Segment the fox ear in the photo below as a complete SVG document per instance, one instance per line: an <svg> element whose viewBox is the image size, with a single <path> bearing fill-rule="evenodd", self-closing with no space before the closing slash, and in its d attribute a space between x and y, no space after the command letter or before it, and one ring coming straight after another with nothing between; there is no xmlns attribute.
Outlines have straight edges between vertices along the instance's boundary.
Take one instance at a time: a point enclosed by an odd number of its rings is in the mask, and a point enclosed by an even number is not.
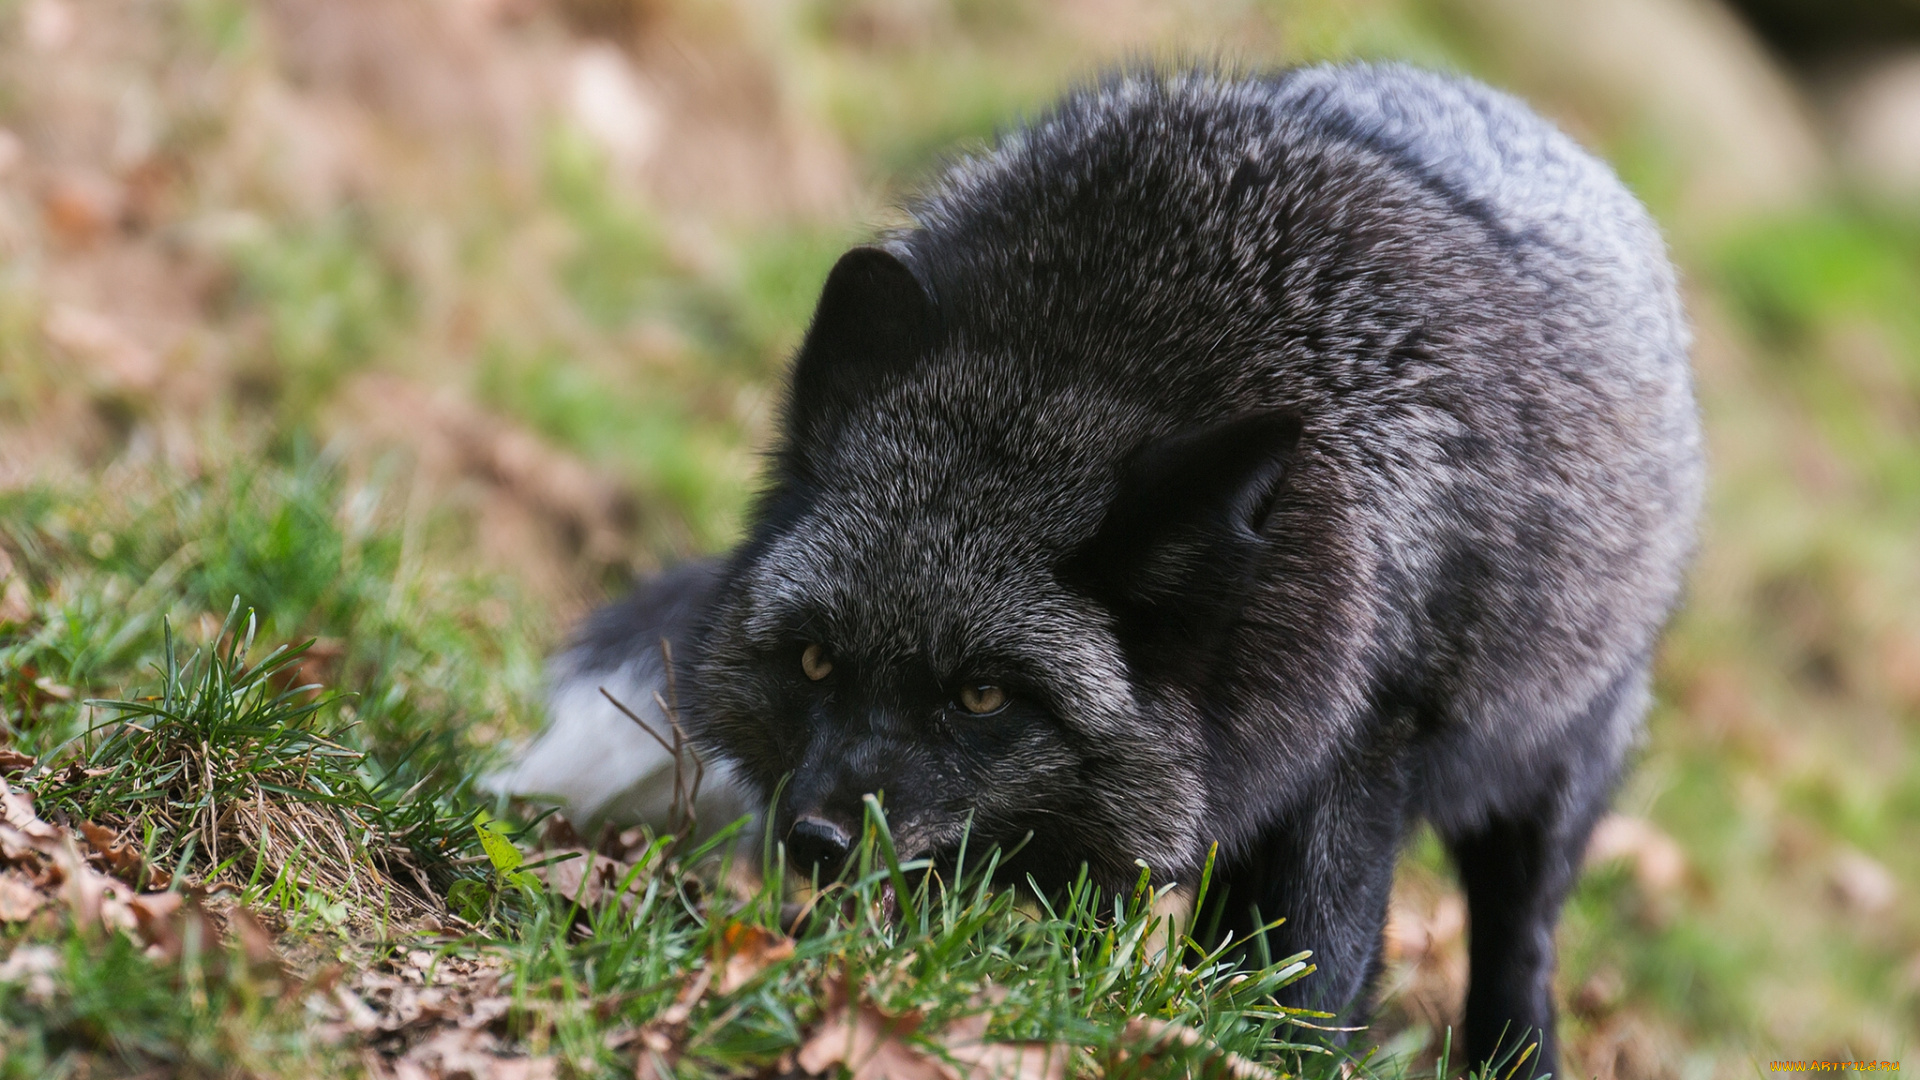
<svg viewBox="0 0 1920 1080"><path fill-rule="evenodd" d="M862 246L845 253L830 271L793 371L789 410L794 421L809 422L844 407L878 379L925 354L931 347L938 330L938 313L928 292L904 262L882 247Z"/></svg>
<svg viewBox="0 0 1920 1080"><path fill-rule="evenodd" d="M1295 462L1302 424L1292 412L1270 411L1235 419L1195 433L1184 433L1155 440L1133 453L1123 468L1118 489L1095 536L1062 566L1063 577L1114 606L1123 617L1175 611L1222 612L1236 609L1269 542L1262 530Z"/></svg>

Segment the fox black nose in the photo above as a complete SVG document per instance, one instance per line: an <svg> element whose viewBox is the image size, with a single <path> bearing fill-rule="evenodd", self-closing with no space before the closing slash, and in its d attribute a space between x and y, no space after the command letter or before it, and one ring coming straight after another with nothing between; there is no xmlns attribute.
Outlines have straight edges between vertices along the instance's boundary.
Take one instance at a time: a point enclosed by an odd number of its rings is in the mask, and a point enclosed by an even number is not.
<svg viewBox="0 0 1920 1080"><path fill-rule="evenodd" d="M787 849L791 865L802 874L818 873L823 878L838 875L851 849L852 838L848 830L822 817L807 815L797 819L787 838Z"/></svg>

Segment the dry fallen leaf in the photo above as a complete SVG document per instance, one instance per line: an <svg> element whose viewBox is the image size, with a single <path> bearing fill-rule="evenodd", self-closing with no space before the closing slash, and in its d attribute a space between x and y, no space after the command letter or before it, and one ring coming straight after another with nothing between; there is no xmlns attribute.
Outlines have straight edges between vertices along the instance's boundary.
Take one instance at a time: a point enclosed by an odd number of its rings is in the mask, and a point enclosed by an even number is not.
<svg viewBox="0 0 1920 1080"><path fill-rule="evenodd" d="M1624 978L1616 968L1602 967L1591 974L1574 994L1570 1004L1575 1014L1590 1020L1603 1018L1617 1007L1625 996L1627 988Z"/></svg>
<svg viewBox="0 0 1920 1080"><path fill-rule="evenodd" d="M129 882L95 869L81 853L73 833L40 820L27 793L8 786L0 800L5 819L0 825L0 858L35 876L29 885L41 894L55 894L67 905L75 922L83 928L99 927L126 932L177 957L181 930L178 921L188 913L198 918L198 909L183 914L180 895L161 892L139 894ZM84 824L90 843L115 870L133 869L129 877L137 879L139 854L116 844L112 832ZM24 895L15 893L13 906L17 909L26 903Z"/></svg>
<svg viewBox="0 0 1920 1080"><path fill-rule="evenodd" d="M457 1077L473 1080L553 1080L558 1067L552 1057L496 1057L496 1039L483 1032L447 1027L415 1047L393 1063L396 1075L403 1077L414 1076L437 1080L452 1080Z"/></svg>
<svg viewBox="0 0 1920 1080"><path fill-rule="evenodd" d="M675 1027L685 1024L690 1017L692 1008L705 994L711 982L712 972L710 968L703 968L690 979L672 1004L658 1017L657 1024L668 1027Z"/></svg>
<svg viewBox="0 0 1920 1080"><path fill-rule="evenodd" d="M256 970L284 974L283 960L275 945L274 936L251 909L242 904L236 904L227 912L226 919L230 931L239 944L248 964Z"/></svg>
<svg viewBox="0 0 1920 1080"><path fill-rule="evenodd" d="M585 908L595 908L618 889L632 867L608 857L575 847L542 851L541 859L549 860L529 872L544 881L555 894L575 901ZM624 908L634 902L631 893L619 897Z"/></svg>
<svg viewBox="0 0 1920 1080"><path fill-rule="evenodd" d="M344 986L335 986L334 991L335 1002L340 1006L345 1022L352 1030L364 1033L379 1031L381 1027L380 1017L356 993Z"/></svg>
<svg viewBox="0 0 1920 1080"><path fill-rule="evenodd" d="M891 1017L869 1003L842 1001L828 1012L817 1031L800 1050L795 1062L808 1073L821 1074L836 1065L845 1065L853 1080L955 1080L956 1071L944 1061L907 1041L918 1030L923 1018L917 1011Z"/></svg>
<svg viewBox="0 0 1920 1080"><path fill-rule="evenodd" d="M90 822L83 822L77 827L90 846L100 854L107 870L114 875L130 882L137 882L143 863L140 851L131 844L123 844L112 831Z"/></svg>
<svg viewBox="0 0 1920 1080"><path fill-rule="evenodd" d="M55 988L52 975L62 967L60 953L51 946L39 944L23 944L14 949L4 962L0 962L0 984L24 984L26 998L33 1004L43 1004L52 998Z"/></svg>
<svg viewBox="0 0 1920 1080"><path fill-rule="evenodd" d="M1892 908L1897 897L1898 888L1893 875L1883 864L1858 851L1846 850L1840 853L1829 873L1829 886L1832 893L1842 906L1855 913L1866 915L1878 914Z"/></svg>
<svg viewBox="0 0 1920 1080"><path fill-rule="evenodd" d="M989 1042L984 1038L989 1018L984 1012L952 1022L942 1031L940 1042L950 1061L959 1066L964 1080L1065 1080L1070 1050L1066 1046L1034 1041L1008 1042Z"/></svg>
<svg viewBox="0 0 1920 1080"><path fill-rule="evenodd" d="M469 1002L466 1012L457 1018L459 1026L470 1029L478 1029L487 1027L510 1011L512 1004L512 999L506 996L495 995L477 998Z"/></svg>
<svg viewBox="0 0 1920 1080"><path fill-rule="evenodd" d="M1588 844L1585 859L1588 866L1617 859L1630 860L1636 883L1644 895L1657 897L1670 892L1685 878L1687 863L1684 852L1676 842L1650 821L1612 813L1596 824Z"/></svg>
<svg viewBox="0 0 1920 1080"><path fill-rule="evenodd" d="M77 360L89 374L103 386L112 390L139 393L150 392L158 386L164 373L163 358L154 349L104 314L64 303L55 307L45 320L42 329L47 339Z"/></svg>
<svg viewBox="0 0 1920 1080"><path fill-rule="evenodd" d="M153 953L166 960L176 960L186 953L206 950L218 940L214 926L197 896L179 893L155 892L133 896L117 903L110 900L105 918L112 921L120 911L131 922L137 938L147 943Z"/></svg>
<svg viewBox="0 0 1920 1080"><path fill-rule="evenodd" d="M30 881L10 872L0 874L0 922L19 922L31 917L45 902L45 897Z"/></svg>
<svg viewBox="0 0 1920 1080"><path fill-rule="evenodd" d="M1026 1041L1013 1043L983 1043L973 1047L949 1046L947 1052L950 1058L963 1067L963 1076L968 1080L1065 1080L1068 1061L1068 1047L1042 1042Z"/></svg>
<svg viewBox="0 0 1920 1080"><path fill-rule="evenodd" d="M70 908L76 922L83 927L101 926L110 929L134 931L140 927L139 916L129 901L135 898L132 887L94 869L86 863L70 835L64 835L53 845L52 860L63 876L63 896Z"/></svg>
<svg viewBox="0 0 1920 1080"><path fill-rule="evenodd" d="M1278 1080L1278 1074L1233 1052L1227 1051L1210 1042L1203 1034L1191 1027L1151 1017L1137 1017L1126 1024L1122 1038L1142 1057L1151 1060L1157 1050L1163 1050L1175 1044L1185 1047L1201 1049L1210 1063L1217 1063L1235 1080Z"/></svg>
<svg viewBox="0 0 1920 1080"><path fill-rule="evenodd" d="M419 988L404 986L393 992L388 1004L389 1016L383 1026L392 1030L420 1026L432 1026L455 1018L456 1012L445 990L438 988Z"/></svg>
<svg viewBox="0 0 1920 1080"><path fill-rule="evenodd" d="M736 992L771 965L794 956L794 940L754 924L732 923L722 931L714 960L721 969L718 992L724 995Z"/></svg>
<svg viewBox="0 0 1920 1080"><path fill-rule="evenodd" d="M159 944L174 955L178 955L178 947L168 949L167 943L178 943L178 928L174 924L176 916L181 914L187 898L182 893L157 893L132 899L127 902L140 932L150 943Z"/></svg>
<svg viewBox="0 0 1920 1080"><path fill-rule="evenodd" d="M60 773L60 782L67 785L79 785L90 779L97 778L108 774L111 770L103 767L97 767L91 768L84 766L77 760L70 763L68 767ZM43 679L37 681L42 682L47 681Z"/></svg>
<svg viewBox="0 0 1920 1080"><path fill-rule="evenodd" d="M16 576L5 581L4 587L0 589L0 625L24 625L32 619L33 609L30 589L25 581Z"/></svg>
<svg viewBox="0 0 1920 1080"><path fill-rule="evenodd" d="M634 1080L673 1080L673 1068L684 1048L668 1032L656 1024L608 1035L608 1048L615 1049L639 1041L641 1048L635 1060Z"/></svg>
<svg viewBox="0 0 1920 1080"><path fill-rule="evenodd" d="M9 787L0 799L0 808L4 809L5 822L32 839L50 841L58 838L59 832L54 827L39 819L30 799L24 792Z"/></svg>
<svg viewBox="0 0 1920 1080"><path fill-rule="evenodd" d="M1464 933L1466 926L1466 908L1463 898L1456 893L1448 892L1437 899L1430 914L1423 913L1409 898L1396 897L1390 908L1384 939L1384 951L1389 961L1419 964L1445 964L1451 957L1464 956Z"/></svg>
<svg viewBox="0 0 1920 1080"><path fill-rule="evenodd" d="M27 771L35 765L37 759L30 755L8 748L0 748L0 775L10 775ZM0 624L8 621L0 611Z"/></svg>
<svg viewBox="0 0 1920 1080"><path fill-rule="evenodd" d="M925 1019L917 1010L895 1015L849 993L849 980L843 977L830 981L825 988L826 1006L819 1026L790 1064L808 1073L820 1074L839 1064L846 1067L852 1080L1065 1080L1071 1055L1070 1047L1036 1041L996 1042L985 1039L990 1016L985 1011L950 1022L930 1039L930 1048L915 1040ZM985 999L998 1000L990 991Z"/></svg>
<svg viewBox="0 0 1920 1080"><path fill-rule="evenodd" d="M123 193L111 179L100 173L88 171L73 171L51 178L42 194L42 206L45 220L51 231L68 245L85 246L99 239L116 223L121 211Z"/></svg>
<svg viewBox="0 0 1920 1080"><path fill-rule="evenodd" d="M670 1063L664 1060L659 1053L648 1048L642 1050L636 1061L634 1076L635 1080L671 1080L673 1075Z"/></svg>

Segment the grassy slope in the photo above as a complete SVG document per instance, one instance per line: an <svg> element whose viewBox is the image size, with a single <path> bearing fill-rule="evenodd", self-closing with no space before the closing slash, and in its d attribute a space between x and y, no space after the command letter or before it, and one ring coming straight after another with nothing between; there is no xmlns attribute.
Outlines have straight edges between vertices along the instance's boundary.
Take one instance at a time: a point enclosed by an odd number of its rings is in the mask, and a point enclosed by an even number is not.
<svg viewBox="0 0 1920 1080"><path fill-rule="evenodd" d="M942 154L1047 98L1061 79L1146 38L1195 52L1226 39L1252 57L1383 53L1446 62L1446 35L1397 5L1256 7L1223 16L1060 19L1021 3L968 3L885 17L853 2L798 5L767 24L688 4L662 15L690 49L771 59L783 111L832 131L854 177L838 210L791 214L657 197L608 176L584 135L542 119L510 139L448 123L430 137L393 102L307 71L291 91L264 13L231 0L103 5L64 55L36 53L19 3L0 3L1 126L20 134L30 158L0 180L0 418L10 459L0 530L28 615L0 629L0 701L10 745L34 754L99 752L67 741L105 713L80 700L154 693L167 615L186 646L209 647L235 594L258 611L263 644L322 638L311 676L352 694L321 708L323 735L354 751L354 790L419 843L436 891L464 879L497 894L467 823L475 805L462 786L501 734L525 730L557 615L619 576L622 564L566 539L583 526L484 469L445 466L446 448L363 425L367 373L456 390L637 494L637 520L610 519L642 563L723 545L737 527L779 366L831 257ZM1626 866L1591 873L1568 910L1561 982L1583 1071L1628 1074L1743 1073L1768 1056L1897 1057L1920 1024L1920 742L1920 564L1911 539L1920 533L1920 331L1909 302L1920 274L1920 232L1882 212L1842 203L1683 241L1717 480L1699 575L1661 663L1661 708L1623 804L1678 839L1689 870L1678 887L1646 888ZM46 913L3 933L64 950L53 998L3 988L8 1071L185 1060L202 1069L298 1074L310 1064L304 1003L233 965L147 961L122 937L91 938ZM499 943L515 1008L500 1037L589 1071L630 1067L632 1045L609 1051L603 1033L638 1028L672 1003L659 968L713 953L712 930L683 915L634 923L602 910L594 938L577 947L555 929L560 913L511 889L481 939ZM1410 1050L1433 1040L1459 990L1459 935L1446 933L1445 862L1422 838L1403 873L1402 908L1432 946L1396 962L1386 1033ZM315 874L280 870L227 869L280 924L307 974L337 955L359 968L411 942ZM954 933L951 924L896 936L827 935L761 994L759 1020L711 1060L763 1062L801 1039L833 955L881 968ZM291 92L370 118L351 138L358 178L315 196L262 127L262 102ZM51 318L62 304L95 308L167 343L158 380L128 379ZM163 163L150 205L92 233L55 212L62 169L93 170L135 196L145 162ZM129 92L153 114L149 156L118 162L110 122ZM1853 851L1892 872L1890 906L1844 902ZM204 877L206 850L149 818L135 838ZM550 18L510 32L511 48L546 56L565 38ZM979 900L976 945L1015 933L1018 919ZM979 989L957 980L920 1005L949 1014ZM138 297L116 293L145 259L169 268ZM35 78L55 65L98 75L106 90ZM1071 919L1033 932L1043 951L1087 929ZM141 816L69 797L68 807L131 824ZM695 1025L725 1017L731 999L713 999ZM475 951L443 934L420 939L455 954ZM1184 987L1180 1009L1211 1000Z"/></svg>

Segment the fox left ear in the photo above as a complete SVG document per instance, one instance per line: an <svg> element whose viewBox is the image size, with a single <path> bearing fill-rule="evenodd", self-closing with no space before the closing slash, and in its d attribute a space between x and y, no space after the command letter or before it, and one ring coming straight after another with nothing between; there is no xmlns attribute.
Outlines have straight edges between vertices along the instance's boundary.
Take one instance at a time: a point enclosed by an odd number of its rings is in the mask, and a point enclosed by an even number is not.
<svg viewBox="0 0 1920 1080"><path fill-rule="evenodd" d="M1295 463L1303 424L1293 412L1267 411L1232 420L1201 431L1164 437L1137 450L1124 466L1118 490L1095 536L1062 566L1063 577L1116 607L1123 614L1150 614L1157 610L1212 612L1235 610L1268 543L1262 528Z"/></svg>
<svg viewBox="0 0 1920 1080"><path fill-rule="evenodd" d="M793 370L788 415L803 427L854 402L875 382L925 354L931 348L938 329L938 312L928 291L901 258L882 247L868 246L853 248L838 260L829 274Z"/></svg>

